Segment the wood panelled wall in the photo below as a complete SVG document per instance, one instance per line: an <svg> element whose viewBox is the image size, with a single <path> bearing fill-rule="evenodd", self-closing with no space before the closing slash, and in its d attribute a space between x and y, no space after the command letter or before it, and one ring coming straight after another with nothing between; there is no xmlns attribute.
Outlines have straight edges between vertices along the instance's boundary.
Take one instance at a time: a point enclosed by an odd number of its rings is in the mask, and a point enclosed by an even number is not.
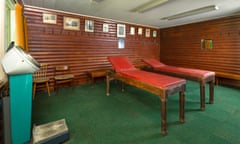
<svg viewBox="0 0 240 144"><path fill-rule="evenodd" d="M161 44L160 55L160 59L161 61L171 65L186 67L204 69L214 71L240 75L240 16L238 15L214 20L197 23L179 26L169 28L161 29L160 40ZM212 39L212 49L201 49L201 39Z"/></svg>
<svg viewBox="0 0 240 144"><path fill-rule="evenodd" d="M133 63L137 66L143 64L141 58L147 57L158 58L160 57L160 33L159 29L143 26L117 22L118 21L89 17L56 11L55 11L38 8L35 7L25 6L24 13L27 19L29 41L28 45L29 45L30 54L40 63L49 63L50 67L48 74L52 79L54 75L54 67L58 65L66 64L70 66L72 72L75 76L75 80L76 84L82 83L88 81L87 73L88 71L111 68L111 64L107 61L107 56L114 55L123 55L128 56ZM72 30L63 30L63 17L65 16L80 19L80 31ZM126 25L125 49L118 49L118 40L116 32L118 23ZM42 18L43 13L57 14L57 24L44 24ZM94 20L94 32L84 32L85 20ZM102 27L103 23L109 24L109 32L102 32ZM151 36L147 38L145 35L145 29L147 28L151 29ZM138 36L137 31L139 27L143 27L143 34ZM135 35L130 35L130 28L131 26L135 27ZM152 31L157 30L157 37L152 37ZM53 79L50 85L53 86Z"/></svg>

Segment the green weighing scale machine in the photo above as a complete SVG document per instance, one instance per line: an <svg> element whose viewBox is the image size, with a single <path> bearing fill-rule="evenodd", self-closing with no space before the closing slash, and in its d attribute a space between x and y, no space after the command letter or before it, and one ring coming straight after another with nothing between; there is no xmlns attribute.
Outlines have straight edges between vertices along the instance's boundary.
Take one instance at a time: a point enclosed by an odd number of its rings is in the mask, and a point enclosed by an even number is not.
<svg viewBox="0 0 240 144"><path fill-rule="evenodd" d="M15 46L12 42L7 50L7 51L2 60L2 65L4 70L9 77L8 80L9 80L10 110L10 134L11 140L8 140L13 144L22 144L30 142L31 138L31 130L32 126L31 122L32 114L32 75L35 71L39 70L40 66L36 60L19 47Z"/></svg>

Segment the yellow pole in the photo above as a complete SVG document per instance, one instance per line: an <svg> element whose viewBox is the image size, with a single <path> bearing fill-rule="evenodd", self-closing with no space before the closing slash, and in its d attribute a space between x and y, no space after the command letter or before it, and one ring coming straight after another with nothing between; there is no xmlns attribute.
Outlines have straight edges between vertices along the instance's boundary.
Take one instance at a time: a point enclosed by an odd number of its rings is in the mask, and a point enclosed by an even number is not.
<svg viewBox="0 0 240 144"><path fill-rule="evenodd" d="M24 17L24 31L25 45L25 49L28 53L29 50L28 45L28 35L27 22L26 17Z"/></svg>
<svg viewBox="0 0 240 144"><path fill-rule="evenodd" d="M21 48L25 49L25 40L24 31L25 33L24 28L24 24L23 9L22 7L18 2L15 7L15 11L16 23L16 27L15 40L15 44L18 46L23 47Z"/></svg>

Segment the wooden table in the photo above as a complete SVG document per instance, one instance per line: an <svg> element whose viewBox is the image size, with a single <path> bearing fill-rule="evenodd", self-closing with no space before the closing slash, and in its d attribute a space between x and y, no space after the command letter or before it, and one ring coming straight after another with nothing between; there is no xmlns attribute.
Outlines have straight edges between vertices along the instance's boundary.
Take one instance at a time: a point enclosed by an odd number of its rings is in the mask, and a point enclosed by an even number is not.
<svg viewBox="0 0 240 144"><path fill-rule="evenodd" d="M89 71L88 74L91 80L91 84L94 84L95 83L95 79L97 78L106 77L106 74L107 70L106 69L103 69L99 70Z"/></svg>

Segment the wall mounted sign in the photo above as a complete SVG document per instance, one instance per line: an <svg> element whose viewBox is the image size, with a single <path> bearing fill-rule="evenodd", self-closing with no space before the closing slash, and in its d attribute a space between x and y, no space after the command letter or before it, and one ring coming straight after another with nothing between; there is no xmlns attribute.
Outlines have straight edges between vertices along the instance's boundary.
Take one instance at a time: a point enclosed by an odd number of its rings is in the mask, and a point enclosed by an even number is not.
<svg viewBox="0 0 240 144"><path fill-rule="evenodd" d="M64 29L73 30L80 30L80 20L76 18L64 17Z"/></svg>

